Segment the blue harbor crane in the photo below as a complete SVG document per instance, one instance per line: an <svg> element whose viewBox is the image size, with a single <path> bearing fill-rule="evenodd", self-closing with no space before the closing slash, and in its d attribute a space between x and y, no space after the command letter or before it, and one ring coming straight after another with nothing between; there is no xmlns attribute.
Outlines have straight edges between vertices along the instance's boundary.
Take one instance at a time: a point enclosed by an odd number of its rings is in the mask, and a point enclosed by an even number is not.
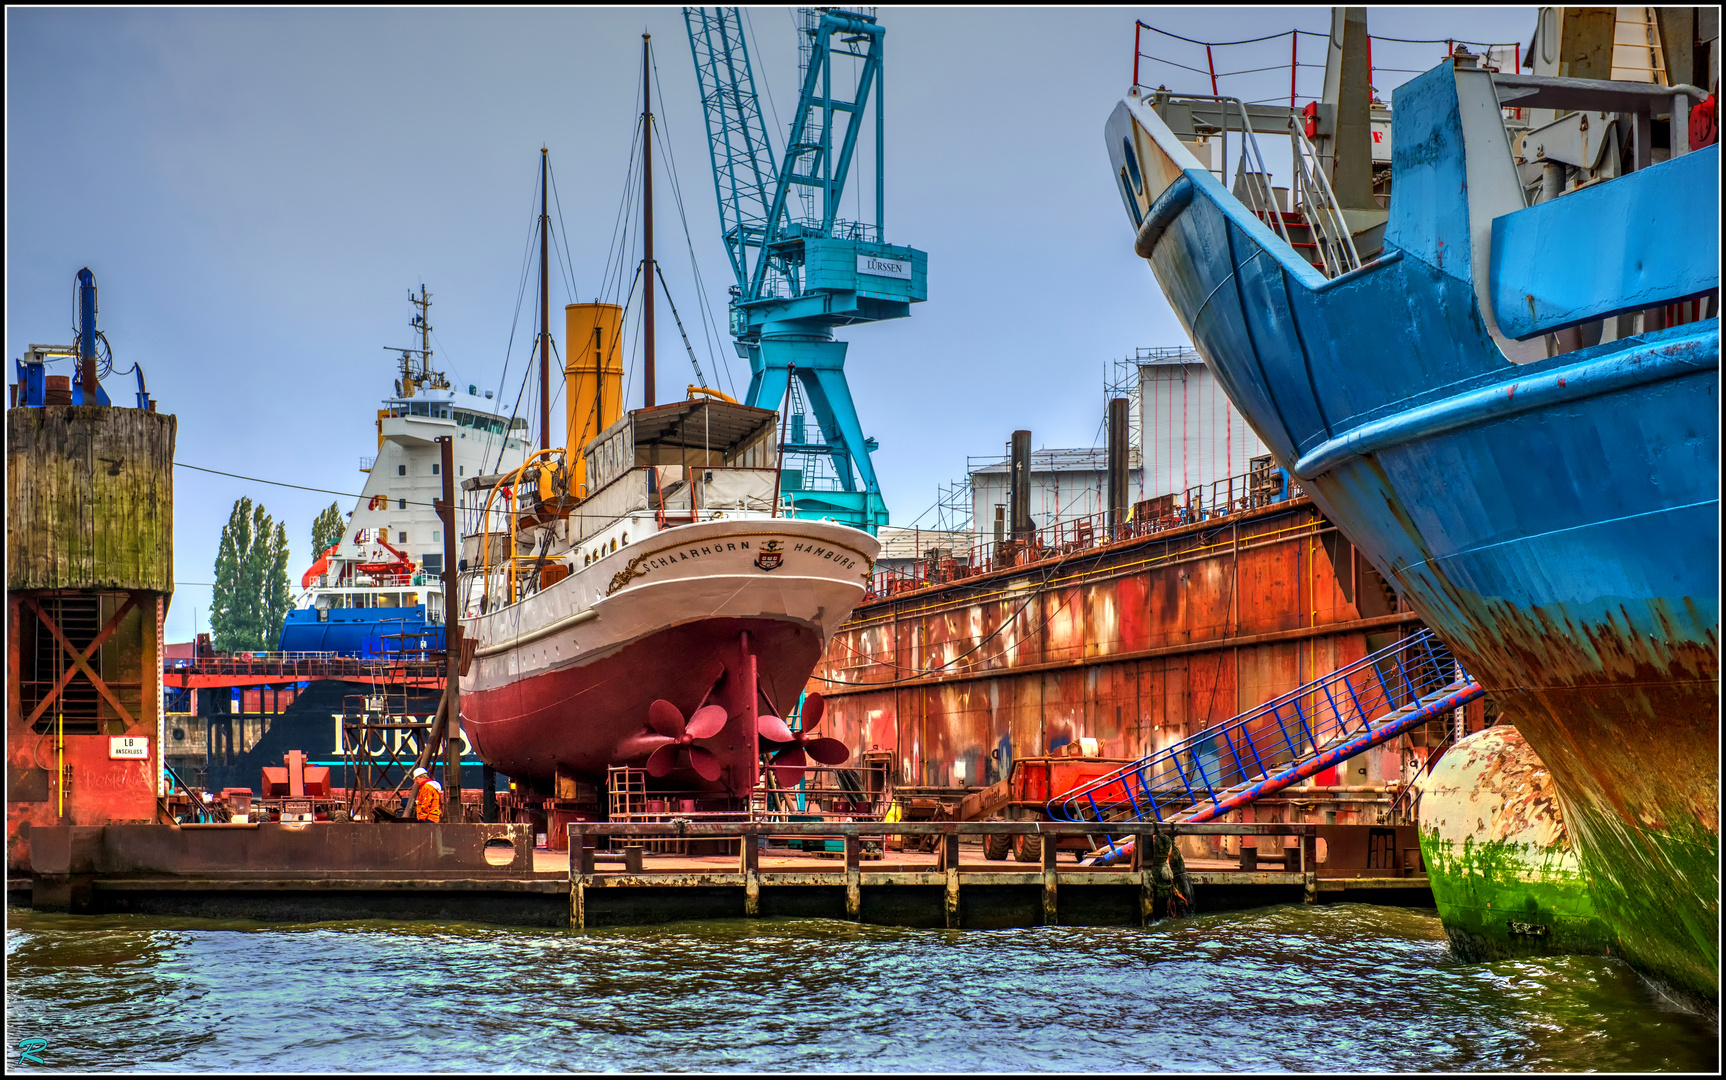
<svg viewBox="0 0 1726 1080"><path fill-rule="evenodd" d="M781 453L809 463L804 470L785 469L782 490L798 518L829 518L873 533L889 519L870 456L877 444L863 435L844 373L847 343L833 338L836 327L908 316L911 304L926 299L926 252L883 242L884 197L882 79L883 29L873 16L839 9L801 10L802 85L784 149L776 156L766 134L738 8L683 9L703 104L724 240L736 283L731 289L730 327L738 352L752 367L746 405L787 411L791 419ZM874 207L872 223L838 216L873 93ZM805 398L816 419L821 441L809 441L800 403ZM856 215L863 218L863 191L856 192ZM815 467L830 462L832 477Z"/></svg>

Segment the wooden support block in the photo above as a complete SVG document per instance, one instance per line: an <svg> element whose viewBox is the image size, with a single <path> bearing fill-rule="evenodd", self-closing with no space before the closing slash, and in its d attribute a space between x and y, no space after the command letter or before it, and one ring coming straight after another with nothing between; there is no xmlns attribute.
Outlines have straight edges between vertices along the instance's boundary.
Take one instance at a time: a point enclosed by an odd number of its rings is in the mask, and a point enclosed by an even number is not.
<svg viewBox="0 0 1726 1080"><path fill-rule="evenodd" d="M744 876L745 890L745 917L759 917L761 877L759 866L759 840L757 836L745 834L740 840L740 870Z"/></svg>
<svg viewBox="0 0 1726 1080"><path fill-rule="evenodd" d="M1317 843L1316 830L1310 830L1302 839L1300 853L1301 869L1305 876L1304 902L1309 904L1317 902L1317 860L1316 847Z"/></svg>
<svg viewBox="0 0 1726 1080"><path fill-rule="evenodd" d="M943 871L956 870L959 862L959 838L957 834L950 834L939 837L938 856L938 869Z"/></svg>
<svg viewBox="0 0 1726 1080"><path fill-rule="evenodd" d="M854 921L860 921L860 883L861 841L859 837L847 835L844 839L844 850L846 905L847 917Z"/></svg>
<svg viewBox="0 0 1726 1080"><path fill-rule="evenodd" d="M570 926L575 929L585 929L586 922L585 903L586 885L591 868L584 870L584 855L587 851L585 833L572 823L567 828L569 859L570 901Z"/></svg>
<svg viewBox="0 0 1726 1080"><path fill-rule="evenodd" d="M624 846L623 853L624 864L626 872L633 874L639 874L643 872L643 847L639 845Z"/></svg>
<svg viewBox="0 0 1726 1080"><path fill-rule="evenodd" d="M1133 846L1130 863L1131 871L1138 879L1140 890L1139 903L1141 926L1148 927L1154 920L1155 907L1150 868L1144 856L1149 839L1142 834L1133 838Z"/></svg>
<svg viewBox="0 0 1726 1080"><path fill-rule="evenodd" d="M1044 925L1058 925L1056 857L1059 837L1043 834L1041 853L1043 884L1042 908Z"/></svg>

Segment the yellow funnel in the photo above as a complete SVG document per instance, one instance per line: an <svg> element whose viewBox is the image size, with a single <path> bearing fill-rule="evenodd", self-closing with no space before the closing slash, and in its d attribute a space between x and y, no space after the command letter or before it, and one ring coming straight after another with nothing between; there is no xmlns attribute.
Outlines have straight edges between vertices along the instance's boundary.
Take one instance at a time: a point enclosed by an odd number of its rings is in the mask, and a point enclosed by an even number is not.
<svg viewBox="0 0 1726 1080"><path fill-rule="evenodd" d="M623 368L619 342L623 308L616 304L590 303L566 305L565 395L566 409L566 446L573 490L586 494L584 448L621 416Z"/></svg>

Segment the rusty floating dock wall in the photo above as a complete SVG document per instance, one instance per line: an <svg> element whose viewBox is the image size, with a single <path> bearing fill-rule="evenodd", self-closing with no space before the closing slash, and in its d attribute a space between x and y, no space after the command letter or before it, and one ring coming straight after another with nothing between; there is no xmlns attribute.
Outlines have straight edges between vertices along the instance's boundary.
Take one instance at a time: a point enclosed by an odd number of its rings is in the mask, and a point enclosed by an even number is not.
<svg viewBox="0 0 1726 1080"><path fill-rule="evenodd" d="M858 750L891 752L898 785L982 787L1004 777L1013 759L1047 754L1094 739L1097 756L1131 760L1271 699L1404 636L1419 620L1307 497L1296 498L1114 542L1069 548L1037 563L1004 567L951 582L929 582L862 604L834 636L808 687L827 697L826 730ZM1391 745L1317 780L1316 786L1333 788L1394 785L1403 779L1399 748Z"/></svg>
<svg viewBox="0 0 1726 1080"><path fill-rule="evenodd" d="M1112 827L1117 838L1129 834L1169 837L1223 835L1278 840L1281 855L1248 847L1274 870L1243 856L1239 867L1180 868L1156 859L1115 869L1055 865L1056 840L1096 826L1079 823L676 823L571 825L569 855L554 862L535 849L528 825L360 824L57 827L34 830L35 867L29 879L11 881L10 902L75 913L128 913L270 920L430 919L573 928L703 919L788 916L843 919L888 925L961 928L1050 925L1142 926L1168 912L1172 889L1188 887L1200 913L1283 903L1361 901L1429 906L1432 897L1424 875L1371 864L1364 828L1288 824L1131 825ZM1038 834L1045 837L1037 865L979 863L976 846L960 844L994 833ZM834 863L776 848L768 854L793 866L763 866L763 836L843 837L843 859ZM643 854L647 842L676 837L731 841L738 852L705 860ZM938 857L866 860L864 844L892 835L938 837ZM597 851L595 841L610 841L614 851Z"/></svg>

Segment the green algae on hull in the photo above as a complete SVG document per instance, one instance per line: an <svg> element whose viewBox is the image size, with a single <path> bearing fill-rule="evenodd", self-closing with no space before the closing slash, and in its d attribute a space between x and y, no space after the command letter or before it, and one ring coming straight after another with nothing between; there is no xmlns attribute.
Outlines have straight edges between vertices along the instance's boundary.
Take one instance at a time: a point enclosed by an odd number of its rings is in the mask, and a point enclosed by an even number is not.
<svg viewBox="0 0 1726 1080"><path fill-rule="evenodd" d="M1481 960L1554 953L1613 954L1616 937L1596 908L1590 879L1570 842L1565 820L1550 773L1514 728L1502 724L1468 737L1454 745L1421 783L1420 843L1435 901L1448 937L1460 956Z"/></svg>

